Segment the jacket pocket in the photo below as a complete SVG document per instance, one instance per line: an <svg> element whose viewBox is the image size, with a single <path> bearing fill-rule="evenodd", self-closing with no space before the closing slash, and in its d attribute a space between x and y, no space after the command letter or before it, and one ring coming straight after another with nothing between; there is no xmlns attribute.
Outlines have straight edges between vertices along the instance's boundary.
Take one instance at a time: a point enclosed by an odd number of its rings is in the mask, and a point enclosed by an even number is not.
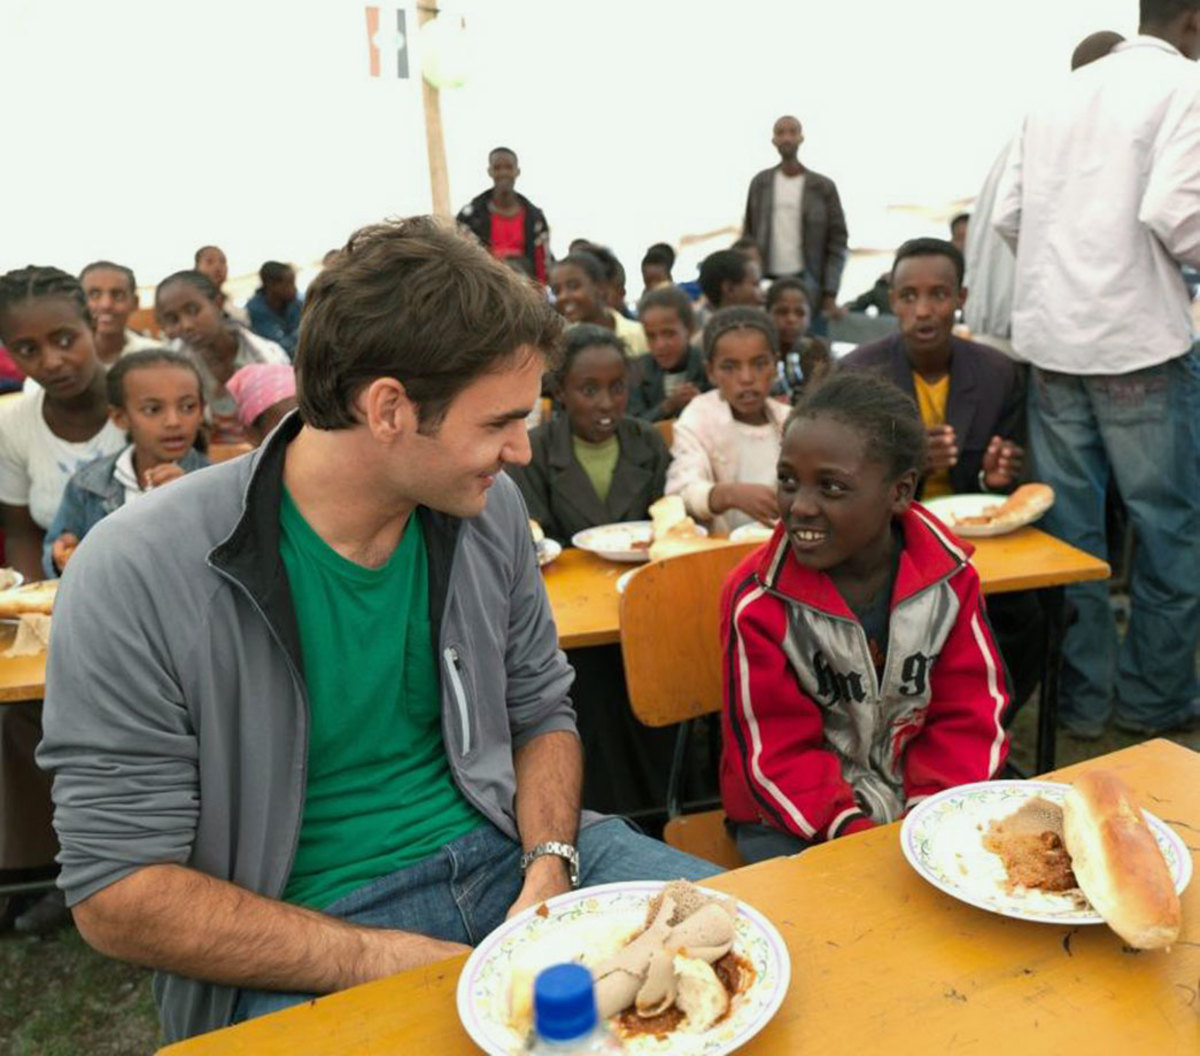
<svg viewBox="0 0 1200 1056"><path fill-rule="evenodd" d="M443 659L449 683L451 695L459 722L461 755L465 757L470 753L472 747L470 715L466 690L463 667L456 647L450 646L443 649Z"/></svg>

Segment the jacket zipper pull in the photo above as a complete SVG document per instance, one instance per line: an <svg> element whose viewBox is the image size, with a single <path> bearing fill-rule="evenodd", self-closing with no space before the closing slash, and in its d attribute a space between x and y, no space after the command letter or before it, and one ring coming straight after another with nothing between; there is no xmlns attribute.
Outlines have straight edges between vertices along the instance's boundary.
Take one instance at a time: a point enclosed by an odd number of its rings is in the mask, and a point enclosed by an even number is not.
<svg viewBox="0 0 1200 1056"><path fill-rule="evenodd" d="M459 713L462 742L462 755L468 754L471 748L470 729L468 709L464 686L462 679L462 669L458 652L456 647L450 646L444 650L452 690Z"/></svg>

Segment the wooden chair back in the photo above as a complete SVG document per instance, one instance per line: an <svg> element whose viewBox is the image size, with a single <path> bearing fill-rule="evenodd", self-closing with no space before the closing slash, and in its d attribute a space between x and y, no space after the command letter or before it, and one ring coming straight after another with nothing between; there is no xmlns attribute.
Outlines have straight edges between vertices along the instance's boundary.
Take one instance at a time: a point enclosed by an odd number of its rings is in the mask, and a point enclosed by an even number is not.
<svg viewBox="0 0 1200 1056"><path fill-rule="evenodd" d="M621 647L630 702L635 715L645 726L665 726L719 711L722 706L722 656L719 609L721 592L726 577L746 555L763 545L759 541L697 551L648 564L629 580L619 605Z"/></svg>
<svg viewBox="0 0 1200 1056"><path fill-rule="evenodd" d="M674 424L674 420L669 419L657 421L653 423L655 427L662 437L669 450L673 444Z"/></svg>

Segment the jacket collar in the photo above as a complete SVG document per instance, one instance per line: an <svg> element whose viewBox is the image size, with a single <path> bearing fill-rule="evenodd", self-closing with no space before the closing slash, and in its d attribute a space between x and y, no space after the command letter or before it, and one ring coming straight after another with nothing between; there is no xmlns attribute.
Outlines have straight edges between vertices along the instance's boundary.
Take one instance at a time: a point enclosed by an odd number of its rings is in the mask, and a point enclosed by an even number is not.
<svg viewBox="0 0 1200 1056"><path fill-rule="evenodd" d="M114 478L116 463L127 448L124 448L114 454L92 461L79 469L73 479L73 483L81 490L105 499L121 494L125 490ZM179 464L186 474L209 465L208 459L195 449L191 449L180 459Z"/></svg>
<svg viewBox="0 0 1200 1056"><path fill-rule="evenodd" d="M894 610L900 604L929 587L953 575L966 565L974 550L972 546L953 536L945 526L924 507L915 502L900 519L903 542L890 608ZM828 574L802 566L792 553L781 522L764 550L755 574L764 587L791 600L839 618L856 619Z"/></svg>
<svg viewBox="0 0 1200 1056"><path fill-rule="evenodd" d="M275 632L298 671L303 671L300 637L290 586L280 549L281 530L279 513L283 490L283 473L287 447L303 426L297 412L292 411L272 433L262 447L251 456L252 467L243 497L242 513L232 532L208 554L208 564L234 581L251 597ZM419 506L416 512L424 534L429 561L430 619L434 642L440 647L440 633L455 549L461 523L460 519Z"/></svg>
<svg viewBox="0 0 1200 1056"><path fill-rule="evenodd" d="M601 501L583 468L575 457L569 421L564 414L551 420L547 427L549 435L548 454L551 488L558 496L559 501L573 507L592 524L611 523L631 519L634 509L652 476L655 453L643 435L637 420L627 416L618 419L616 433L620 450L607 501Z"/></svg>
<svg viewBox="0 0 1200 1056"><path fill-rule="evenodd" d="M977 361L968 343L953 335L950 339L950 388L947 400L946 421L961 439L967 435L979 404ZM898 333L889 338L887 372L891 380L912 397L916 397L912 366L908 358L903 336Z"/></svg>

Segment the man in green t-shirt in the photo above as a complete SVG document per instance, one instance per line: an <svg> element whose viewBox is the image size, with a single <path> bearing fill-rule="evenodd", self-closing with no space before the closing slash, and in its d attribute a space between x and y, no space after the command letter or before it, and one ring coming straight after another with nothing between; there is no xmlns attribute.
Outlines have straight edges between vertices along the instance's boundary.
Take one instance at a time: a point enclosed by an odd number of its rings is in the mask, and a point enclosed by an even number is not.
<svg viewBox="0 0 1200 1056"><path fill-rule="evenodd" d="M168 1041L459 953L510 916L581 883L711 876L717 869L633 832L624 822L580 813L581 753L568 693L572 675L560 649L519 493L502 469L531 458L524 420L539 397L542 373L560 352L561 322L542 297L470 239L425 217L362 229L309 288L297 353L299 407L252 456L207 470L111 515L94 530L73 558L55 609L56 640L72 644L51 651L41 764L54 773L63 888L84 937L103 952L161 969L157 994Z"/></svg>

